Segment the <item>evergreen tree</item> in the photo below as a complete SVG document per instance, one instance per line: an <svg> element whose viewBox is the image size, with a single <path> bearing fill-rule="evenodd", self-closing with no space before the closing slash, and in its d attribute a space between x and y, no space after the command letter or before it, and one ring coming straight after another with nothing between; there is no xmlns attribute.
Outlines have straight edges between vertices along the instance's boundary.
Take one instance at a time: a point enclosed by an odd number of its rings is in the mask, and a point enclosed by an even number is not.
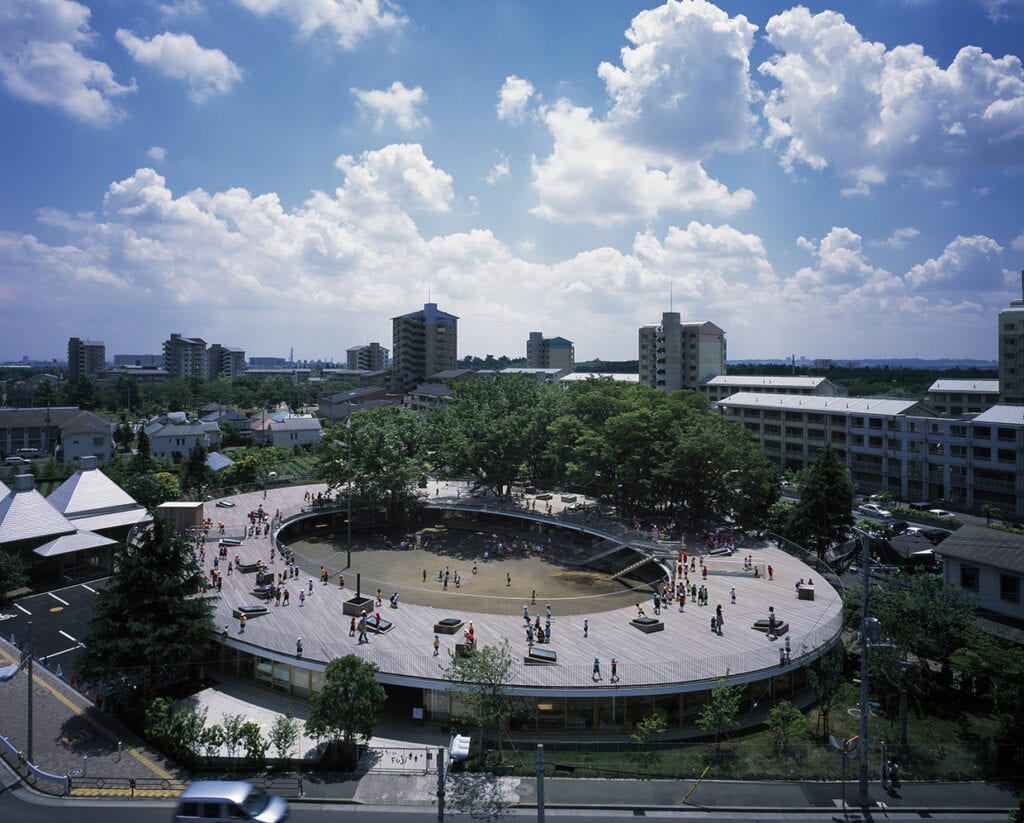
<svg viewBox="0 0 1024 823"><path fill-rule="evenodd" d="M209 485L213 475L212 471L207 464L208 450L202 443L197 443L190 451L182 468L181 481L183 489L195 491L197 498L201 496L203 488Z"/></svg>
<svg viewBox="0 0 1024 823"><path fill-rule="evenodd" d="M130 703L153 696L170 684L187 677L192 667L205 659L213 630L213 600L195 594L202 590L202 576L185 539L174 537L164 519L156 518L152 527L117 556L107 587L99 591L83 649L78 659L80 680L91 684L103 694L121 702Z"/></svg>
<svg viewBox="0 0 1024 823"><path fill-rule="evenodd" d="M790 529L792 539L816 550L819 557L823 560L828 549L844 541L847 537L853 524L854 485L847 470L830 446L826 446L820 453L816 462L805 471L800 488L800 500L794 507Z"/></svg>

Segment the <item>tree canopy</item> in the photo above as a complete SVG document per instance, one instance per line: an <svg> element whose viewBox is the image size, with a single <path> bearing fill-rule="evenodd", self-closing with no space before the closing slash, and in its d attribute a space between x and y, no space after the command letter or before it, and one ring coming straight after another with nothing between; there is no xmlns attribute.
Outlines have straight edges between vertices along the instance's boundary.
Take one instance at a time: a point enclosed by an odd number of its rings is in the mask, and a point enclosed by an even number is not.
<svg viewBox="0 0 1024 823"><path fill-rule="evenodd" d="M306 732L316 737L328 736L333 744L342 744L343 749L350 753L354 750L357 736L372 737L386 698L384 687L375 678L377 667L371 662L365 661L356 655L349 654L327 662L321 690L313 695L310 704L309 716L305 723Z"/></svg>
<svg viewBox="0 0 1024 823"><path fill-rule="evenodd" d="M815 462L802 473L800 485L800 500L793 506L785 536L803 545L816 550L820 558L824 558L828 549L846 540L853 525L852 510L855 492L855 487L848 471L831 447L826 444Z"/></svg>
<svg viewBox="0 0 1024 823"><path fill-rule="evenodd" d="M185 540L174 536L162 518L156 518L152 526L133 544L129 543L116 558L107 587L98 592L84 647L78 659L79 678L96 686L104 693L117 699L130 702L137 698L145 698L187 675L191 667L204 660L213 629L213 600L205 596L196 596L202 585L202 575Z"/></svg>

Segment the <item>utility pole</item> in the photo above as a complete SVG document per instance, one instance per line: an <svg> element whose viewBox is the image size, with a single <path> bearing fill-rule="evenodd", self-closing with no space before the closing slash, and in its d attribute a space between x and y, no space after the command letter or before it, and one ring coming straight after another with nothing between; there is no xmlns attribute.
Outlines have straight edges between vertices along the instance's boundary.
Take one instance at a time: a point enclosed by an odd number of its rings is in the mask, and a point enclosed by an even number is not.
<svg viewBox="0 0 1024 823"><path fill-rule="evenodd" d="M544 823L545 819L544 774L545 776L544 755L544 748L543 744L537 744L537 823Z"/></svg>
<svg viewBox="0 0 1024 823"><path fill-rule="evenodd" d="M349 415L346 422L347 440L347 466L348 470L347 487L347 560L346 569L351 566L352 523L352 479L351 456L351 403L349 409Z"/></svg>

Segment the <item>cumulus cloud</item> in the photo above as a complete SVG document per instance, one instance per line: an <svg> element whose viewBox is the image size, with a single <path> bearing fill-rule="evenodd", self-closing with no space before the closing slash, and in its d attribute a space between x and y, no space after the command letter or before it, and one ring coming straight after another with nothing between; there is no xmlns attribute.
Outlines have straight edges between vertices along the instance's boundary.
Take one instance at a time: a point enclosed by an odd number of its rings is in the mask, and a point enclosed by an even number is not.
<svg viewBox="0 0 1024 823"><path fill-rule="evenodd" d="M338 46L345 50L351 50L362 40L380 32L399 30L408 23L408 19L392 9L397 7L387 0L235 0L236 4L260 16L273 14L286 17L296 26L302 37L309 37L321 29L325 29L332 33Z"/></svg>
<svg viewBox="0 0 1024 823"><path fill-rule="evenodd" d="M510 176L510 163L509 158L505 156L501 156L499 160L493 165L489 173L484 179L487 184L493 186L502 180Z"/></svg>
<svg viewBox="0 0 1024 823"><path fill-rule="evenodd" d="M505 79L504 83L499 93L499 100L496 106L498 119L513 122L520 122L525 117L527 106L534 93L534 87L529 81L510 74Z"/></svg>
<svg viewBox="0 0 1024 823"><path fill-rule="evenodd" d="M766 100L764 111L769 130L765 145L777 150L783 167L791 171L800 163L818 171L830 166L850 183L847 194L864 194L901 173L927 187L948 184L950 173L968 166L1020 167L1024 140L1024 79L1019 58L1009 55L998 59L974 46L964 47L944 70L915 43L888 49L882 44L868 41L840 14L831 10L815 14L800 6L771 18L766 26L767 40L779 52L759 67L761 73L779 83Z"/></svg>
<svg viewBox="0 0 1024 823"><path fill-rule="evenodd" d="M613 104L607 121L636 142L685 159L702 159L717 151L736 151L749 144L754 121L750 108L752 98L748 57L757 28L742 15L731 18L723 11L705 0L670 1L661 6L638 14L624 35L633 45L621 49L621 68L604 61L598 70Z"/></svg>
<svg viewBox="0 0 1024 823"><path fill-rule="evenodd" d="M549 157L533 161L533 185L540 198L532 213L550 221L609 225L633 219L650 219L665 211L700 212L726 216L751 207L755 195L745 188L734 191L708 175L701 162L717 152L739 150L749 143L752 124L748 55L756 29L743 16L731 17L704 0L669 0L662 7L637 14L625 36L633 44L621 50L621 67L605 62L597 68L609 95L610 111L604 119L563 99L540 112L555 144Z"/></svg>
<svg viewBox="0 0 1024 823"><path fill-rule="evenodd" d="M983 235L959 236L947 246L941 255L915 266L906 274L905 279L910 286L916 289L931 288L975 288L997 281L1000 275L992 261L1004 251L997 242Z"/></svg>
<svg viewBox="0 0 1024 823"><path fill-rule="evenodd" d="M539 195L539 203L531 210L538 216L553 222L589 222L598 225L609 225L637 219L650 219L664 210L703 210L717 214L732 214L750 207L754 200L753 193L745 189L730 192L723 184L710 178L698 162L679 162L668 156L625 141L612 126L591 117L591 110L575 107L564 100L545 112L544 120L555 142L550 157L532 162L533 185Z"/></svg>
<svg viewBox="0 0 1024 823"><path fill-rule="evenodd" d="M876 241L869 244L894 249L902 249L906 247L910 241L920 236L921 232L917 229L912 227L902 227L896 229L886 238L880 241Z"/></svg>
<svg viewBox="0 0 1024 823"><path fill-rule="evenodd" d="M118 29L115 35L117 39L135 61L152 68L164 77L185 81L189 87L189 98L196 103L203 103L215 96L229 93L235 84L241 80L241 70L220 50L201 47L190 34L177 34L166 32L155 36L148 40L138 37L126 29Z"/></svg>
<svg viewBox="0 0 1024 823"><path fill-rule="evenodd" d="M427 96L421 87L408 88L398 81L394 81L388 89L374 90L364 90L354 87L349 90L355 97L360 108L366 113L375 118L375 129L380 132L390 120L400 129L406 131L429 125L429 118L425 115L421 114L419 110L427 101Z"/></svg>
<svg viewBox="0 0 1024 823"><path fill-rule="evenodd" d="M152 146L147 150L146 154L148 158L156 162L161 162L165 160L167 155L167 150L161 146Z"/></svg>
<svg viewBox="0 0 1024 823"><path fill-rule="evenodd" d="M110 65L87 57L84 52L95 38L89 27L90 9L72 0L10 0L0 5L0 80L11 95L35 104L56 107L77 120L100 126L109 125L123 118L125 113L114 104L113 99L137 90L134 81L127 85L116 82Z"/></svg>
<svg viewBox="0 0 1024 823"><path fill-rule="evenodd" d="M448 212L453 197L451 176L438 168L427 158L419 144L393 144L379 150L364 152L357 162L351 155L341 155L335 162L336 167L346 174L345 189L368 201L398 203L404 208L434 212Z"/></svg>

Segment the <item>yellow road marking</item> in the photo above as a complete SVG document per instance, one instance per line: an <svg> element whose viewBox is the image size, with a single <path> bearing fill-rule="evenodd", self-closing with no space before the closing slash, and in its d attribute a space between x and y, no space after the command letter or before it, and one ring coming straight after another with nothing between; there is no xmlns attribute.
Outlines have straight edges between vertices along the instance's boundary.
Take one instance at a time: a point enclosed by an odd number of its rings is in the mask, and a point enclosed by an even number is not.
<svg viewBox="0 0 1024 823"><path fill-rule="evenodd" d="M84 709L76 704L45 681L38 678L33 678L33 682L39 685L49 692L75 714L87 722L99 731L111 742L117 742L108 730L104 728L87 715ZM123 751L132 757L159 777L166 780L174 780L173 776L147 756L131 746L126 746ZM4 650L0 648L0 657L10 663L20 662L7 654Z"/></svg>

